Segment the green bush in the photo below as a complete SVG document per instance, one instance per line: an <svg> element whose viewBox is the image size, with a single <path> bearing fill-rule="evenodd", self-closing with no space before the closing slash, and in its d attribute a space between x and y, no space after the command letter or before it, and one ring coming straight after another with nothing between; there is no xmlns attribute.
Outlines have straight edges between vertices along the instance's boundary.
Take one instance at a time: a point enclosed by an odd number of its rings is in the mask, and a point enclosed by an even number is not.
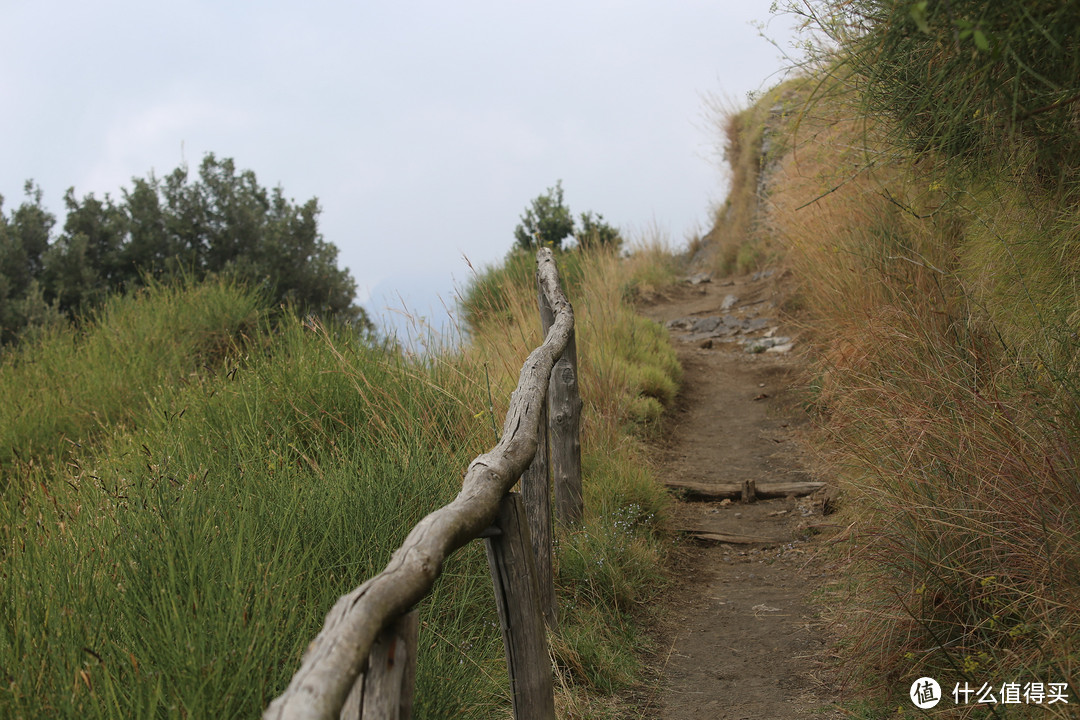
<svg viewBox="0 0 1080 720"><path fill-rule="evenodd" d="M1051 0L921 0L914 2L891 0L829 0L814 4L818 26L838 44L840 61L853 70L859 93L870 116L886 115L894 122L896 131L916 153L933 152L951 161L956 169L990 168L1023 155L1032 175L1051 183L1075 181L1080 167L1080 135L1077 131L1080 94L1080 4Z"/></svg>

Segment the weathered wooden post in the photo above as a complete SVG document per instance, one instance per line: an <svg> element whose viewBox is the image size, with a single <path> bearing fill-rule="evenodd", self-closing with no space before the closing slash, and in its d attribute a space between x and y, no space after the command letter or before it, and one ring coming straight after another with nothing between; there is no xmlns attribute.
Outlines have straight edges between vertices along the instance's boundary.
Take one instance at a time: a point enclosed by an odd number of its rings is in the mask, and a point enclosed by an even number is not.
<svg viewBox="0 0 1080 720"><path fill-rule="evenodd" d="M552 554L551 476L548 455L548 433L546 403L546 398L541 408L538 430L538 445L536 455L521 480L532 545L536 561L536 569L542 608L546 625L553 630L557 630L557 608L554 588ZM537 281L538 299L542 335L546 337L546 332L552 321L553 315L538 277Z"/></svg>
<svg viewBox="0 0 1080 720"><path fill-rule="evenodd" d="M501 625L513 701L515 720L555 720L552 671L548 651L535 568L534 553L528 537L529 530L521 495L509 492L501 501L495 523L498 533L485 539L487 554L495 591L495 598Z"/></svg>
<svg viewBox="0 0 1080 720"><path fill-rule="evenodd" d="M358 677L340 713L340 720L410 720L412 711L418 640L418 612L414 610L400 617L381 632L373 644L369 657L367 670Z"/></svg>
<svg viewBox="0 0 1080 720"><path fill-rule="evenodd" d="M582 405L579 393L576 346L576 327L570 333L566 347L553 369L548 388L547 421L550 465L554 487L556 520L561 527L568 528L581 524L583 509L580 438L580 416ZM554 319L554 309L549 304L541 286L540 295L540 308L543 332L545 336Z"/></svg>
<svg viewBox="0 0 1080 720"><path fill-rule="evenodd" d="M581 470L580 417L582 402L579 394L575 335L572 331L562 358L556 364L552 372L548 394L549 453L554 487L556 519L564 529L581 525L583 513L583 495Z"/></svg>

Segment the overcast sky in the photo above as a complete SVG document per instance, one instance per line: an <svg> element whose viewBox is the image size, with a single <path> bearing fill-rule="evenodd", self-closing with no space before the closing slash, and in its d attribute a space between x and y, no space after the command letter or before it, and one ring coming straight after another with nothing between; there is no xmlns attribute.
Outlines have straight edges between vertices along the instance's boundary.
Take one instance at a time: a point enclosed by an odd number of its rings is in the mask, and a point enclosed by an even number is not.
<svg viewBox="0 0 1080 720"><path fill-rule="evenodd" d="M765 89L780 79L781 51L759 35L756 22L784 49L790 48L789 20L770 18L768 0L487 1L343 2L229 1L200 2L0 0L0 189L8 213L21 202L23 183L32 178L42 187L48 207L62 217L64 191L113 195L152 170L161 177L185 161L195 170L206 152L229 158L299 202L318 196L322 208L321 229L358 282L360 301L378 317L401 296L412 309L435 320L442 312L437 296L452 300L453 288L470 276L463 255L478 267L498 261L512 245L514 228L529 201L561 178L567 204L575 214L591 209L634 236L655 225L679 245L696 229L707 229L709 207L724 196L723 174L710 159L716 143L702 98L710 94L746 104L747 92Z"/></svg>

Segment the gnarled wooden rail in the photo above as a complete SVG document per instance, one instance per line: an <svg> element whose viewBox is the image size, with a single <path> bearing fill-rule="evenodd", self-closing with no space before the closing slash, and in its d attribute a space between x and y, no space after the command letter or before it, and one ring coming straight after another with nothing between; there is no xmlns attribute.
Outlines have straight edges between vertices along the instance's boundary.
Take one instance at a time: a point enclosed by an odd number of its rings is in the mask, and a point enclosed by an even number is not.
<svg viewBox="0 0 1080 720"><path fill-rule="evenodd" d="M548 401L548 387L552 371L574 338L574 315L560 284L552 252L544 247L537 254L537 279L540 295L554 314L543 343L527 357L511 400L499 443L490 451L479 456L468 466L459 495L451 502L426 516L414 527L382 572L340 598L328 614L323 628L309 646L287 689L269 705L263 716L267 720L337 720L358 678L368 669L369 657L377 638L430 592L447 556L471 541L482 536L528 533L528 526L515 520L513 529L502 526L518 513L507 511L504 498L534 460L541 435L541 419ZM559 522L576 523L580 517L580 490L576 488L578 506L568 509L570 514ZM504 620L504 641L511 662L511 639ZM532 561L525 569L537 588ZM546 662L546 640L540 625L540 636ZM542 668L550 685L550 666ZM534 717L548 717L546 708ZM515 689L515 713L519 703ZM542 483L547 486L546 471Z"/></svg>

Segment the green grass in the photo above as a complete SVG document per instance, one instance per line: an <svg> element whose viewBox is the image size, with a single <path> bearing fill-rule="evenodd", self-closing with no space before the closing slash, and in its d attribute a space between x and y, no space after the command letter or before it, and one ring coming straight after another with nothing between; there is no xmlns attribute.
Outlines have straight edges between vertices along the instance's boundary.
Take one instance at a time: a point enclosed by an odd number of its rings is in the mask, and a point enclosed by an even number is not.
<svg viewBox="0 0 1080 720"><path fill-rule="evenodd" d="M540 340L530 268L520 259L493 273L501 304L490 301L462 347L415 358L360 338L348 328L326 327L280 312L272 321L256 296L224 282L159 289L112 302L95 322L27 344L6 361L0 380L21 411L0 416L0 434L9 453L0 494L0 717L254 717L283 690L335 599L380 570L417 520L454 497L469 461L492 444L485 371L489 369L498 415L502 415L525 353ZM564 700L606 707L605 696L633 682L644 635L637 624L661 578L665 495L642 462L639 425L629 409L636 397L671 399L679 369L661 327L638 318L623 301L624 270L614 255L562 259L580 320L578 342L586 407L584 446L586 521L577 534L560 540L558 584L570 646L557 640ZM509 691L487 565L480 543L472 543L448 561L431 597L422 602L416 717L488 718L508 713Z"/></svg>
<svg viewBox="0 0 1080 720"><path fill-rule="evenodd" d="M289 320L258 332L239 357L185 378L184 384L162 386L130 425L112 427L96 452L72 452L61 472L28 471L27 481L8 488L3 499L4 573L0 653L6 676L0 698L4 714L66 717L252 716L283 688L334 599L379 570L415 521L455 495L461 472L480 446L481 427L471 411L399 357L345 334ZM475 661L497 679L500 647L483 554L474 546L451 562L431 601L423 605L418 716L441 717L464 711L483 714L501 703L501 684L476 671ZM465 615L462 606L483 608Z"/></svg>
<svg viewBox="0 0 1080 720"><path fill-rule="evenodd" d="M151 394L162 384L177 383L204 367L219 364L234 342L255 329L262 313L262 302L257 294L243 290L230 281L216 279L193 287L153 285L130 299L114 298L88 321L83 331L53 330L37 342L4 354L0 363L0 396L5 398L0 433L0 467L13 473L12 463L42 462L47 458L62 460L67 450L92 441L109 426L129 424L145 407Z"/></svg>
<svg viewBox="0 0 1080 720"><path fill-rule="evenodd" d="M828 71L849 70L864 114L871 119L889 118L889 134L911 154L944 163L970 180L998 173L1002 167L1022 168L1028 183L1038 182L1044 190L1075 183L1080 163L1080 145L1077 141L1075 104L1080 94L1080 43L1076 42L1080 11L1073 3L1045 2L961 0L902 3L873 0L830 0L804 4L795 12L814 15L813 24L833 43L820 60L831 66Z"/></svg>

